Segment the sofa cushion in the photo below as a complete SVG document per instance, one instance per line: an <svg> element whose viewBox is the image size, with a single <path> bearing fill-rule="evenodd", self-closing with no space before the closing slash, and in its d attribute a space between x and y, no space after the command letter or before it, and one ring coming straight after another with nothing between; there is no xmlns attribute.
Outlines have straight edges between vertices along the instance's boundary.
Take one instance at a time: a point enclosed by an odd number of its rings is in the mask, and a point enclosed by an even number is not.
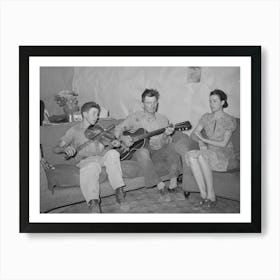
<svg viewBox="0 0 280 280"><path fill-rule="evenodd" d="M74 165L73 165L60 164L52 166L55 168L51 169L45 169L46 177L47 175L48 186L49 190L53 192L55 187L63 188L79 186L80 184L79 168L78 167ZM99 180L100 183L104 182L107 179L107 175L104 168L103 170L103 167L100 175Z"/></svg>
<svg viewBox="0 0 280 280"><path fill-rule="evenodd" d="M234 170L239 170L240 168L240 119L238 118L236 118L236 123L237 125L235 130L232 134L231 139L233 145L235 157L235 159L230 160L228 164L227 170L230 171Z"/></svg>
<svg viewBox="0 0 280 280"><path fill-rule="evenodd" d="M231 140L233 144L236 157L238 160L239 162L240 160L240 119L238 118L236 118L236 121L237 125L236 129L233 133L231 139Z"/></svg>
<svg viewBox="0 0 280 280"><path fill-rule="evenodd" d="M77 166L73 165L62 164L58 164L53 166L53 168L45 169L46 177L47 175L48 186L49 190L53 192L55 187L63 188L79 186L80 185L79 174L79 169ZM126 160L121 162L121 165L124 178L133 178L138 176L140 172L139 166L136 161L130 161ZM103 167L99 178L99 182L102 183L106 181L108 177L105 168Z"/></svg>

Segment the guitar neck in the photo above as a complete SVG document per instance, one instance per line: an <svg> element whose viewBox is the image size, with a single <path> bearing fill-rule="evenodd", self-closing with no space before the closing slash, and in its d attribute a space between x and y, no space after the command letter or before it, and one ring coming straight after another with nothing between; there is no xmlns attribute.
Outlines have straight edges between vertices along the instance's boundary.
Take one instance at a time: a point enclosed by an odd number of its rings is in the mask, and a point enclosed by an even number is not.
<svg viewBox="0 0 280 280"><path fill-rule="evenodd" d="M163 133L167 127L160 129L150 132L149 132L143 136L143 138L152 137Z"/></svg>
<svg viewBox="0 0 280 280"><path fill-rule="evenodd" d="M167 127L160 129L150 132L144 134L138 137L135 138L138 138L133 141L138 141L143 140L143 139L152 137L163 133Z"/></svg>
<svg viewBox="0 0 280 280"><path fill-rule="evenodd" d="M146 138L152 137L163 133L165 130L165 129L169 127L170 126L168 126L157 130L155 130L151 132L146 133L140 136L136 137L137 138L133 140L135 141L139 141L142 140ZM181 123L178 123L174 125L174 129L177 130L181 128L182 130L182 128L185 123L185 122ZM187 122L188 123L187 128L187 129L191 129L191 124Z"/></svg>

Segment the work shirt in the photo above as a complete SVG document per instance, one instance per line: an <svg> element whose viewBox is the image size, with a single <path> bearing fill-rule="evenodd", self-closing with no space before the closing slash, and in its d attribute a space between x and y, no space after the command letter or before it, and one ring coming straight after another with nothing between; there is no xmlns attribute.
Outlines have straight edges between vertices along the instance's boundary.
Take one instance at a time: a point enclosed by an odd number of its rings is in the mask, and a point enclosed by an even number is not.
<svg viewBox="0 0 280 280"><path fill-rule="evenodd" d="M60 140L66 142L65 146L69 146L70 144L76 149L86 142L90 141L89 140L84 134L86 129L82 126L80 122L69 129L66 133ZM76 156L75 158L77 162L85 158L92 156L100 155L100 156L104 155L105 151L104 150L104 145L98 141L94 141L87 145L79 151L78 151Z"/></svg>

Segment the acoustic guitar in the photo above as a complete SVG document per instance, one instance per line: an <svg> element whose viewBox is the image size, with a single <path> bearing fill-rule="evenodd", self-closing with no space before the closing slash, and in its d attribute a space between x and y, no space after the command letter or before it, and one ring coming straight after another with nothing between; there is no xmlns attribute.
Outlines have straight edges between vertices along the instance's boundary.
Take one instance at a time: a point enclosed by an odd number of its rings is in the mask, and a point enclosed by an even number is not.
<svg viewBox="0 0 280 280"><path fill-rule="evenodd" d="M133 145L128 148L124 149L123 148L119 149L120 155L120 159L123 160L127 160L131 159L132 156L135 151L142 148L147 147L149 142L149 138L163 133L167 127L171 127L169 126L163 128L149 132L142 128L139 129L133 133L127 132L127 131L123 133L123 135L132 137ZM184 130L189 130L193 127L189 121L185 121L185 122L178 123L174 125L175 130L183 131Z"/></svg>

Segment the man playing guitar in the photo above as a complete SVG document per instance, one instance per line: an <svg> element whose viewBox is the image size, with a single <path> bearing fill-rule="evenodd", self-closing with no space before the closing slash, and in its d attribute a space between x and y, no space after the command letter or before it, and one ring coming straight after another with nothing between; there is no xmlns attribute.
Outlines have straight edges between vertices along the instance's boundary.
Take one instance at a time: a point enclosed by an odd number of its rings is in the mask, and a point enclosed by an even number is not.
<svg viewBox="0 0 280 280"><path fill-rule="evenodd" d="M158 160L167 159L168 163L170 183L169 189L173 189L177 188L177 176L179 175L180 161L180 155L176 153L172 143L172 139L170 135L174 132L174 127L170 126L167 118L163 115L157 112L158 107L159 93L157 90L151 89L145 89L142 95L143 111L140 111L130 114L123 122L116 126L115 131L115 136L119 139L128 147L133 146L133 139L128 135L124 135L125 130L126 131L134 132L140 128L143 128L149 132L155 130L167 127L163 133L152 137L150 139L148 147L141 148L133 153L133 158L139 163L140 167L143 170L146 188L150 188L156 185L159 191L161 201L170 201L170 197L166 186L156 171L154 163Z"/></svg>

